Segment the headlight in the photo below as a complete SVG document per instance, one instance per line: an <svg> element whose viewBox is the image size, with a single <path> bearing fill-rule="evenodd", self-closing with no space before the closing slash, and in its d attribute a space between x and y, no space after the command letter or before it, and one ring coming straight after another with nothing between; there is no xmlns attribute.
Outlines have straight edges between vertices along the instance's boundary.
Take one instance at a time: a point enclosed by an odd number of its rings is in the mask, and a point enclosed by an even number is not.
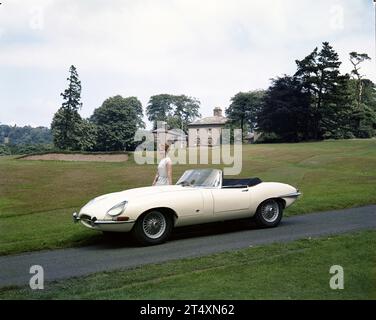
<svg viewBox="0 0 376 320"><path fill-rule="evenodd" d="M120 215L124 210L125 209L128 202L126 201L124 201L120 203L113 207L109 210L108 209L107 214L113 217Z"/></svg>
<svg viewBox="0 0 376 320"><path fill-rule="evenodd" d="M87 206L95 202L96 200L96 198L95 198L91 200L84 206Z"/></svg>

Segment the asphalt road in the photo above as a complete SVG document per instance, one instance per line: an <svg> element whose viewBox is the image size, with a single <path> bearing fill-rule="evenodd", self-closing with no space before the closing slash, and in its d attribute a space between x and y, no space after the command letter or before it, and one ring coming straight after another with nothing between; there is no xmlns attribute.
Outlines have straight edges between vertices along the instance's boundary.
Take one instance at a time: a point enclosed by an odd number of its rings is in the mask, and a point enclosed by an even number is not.
<svg viewBox="0 0 376 320"><path fill-rule="evenodd" d="M258 229L251 224L241 221L215 224L186 228L175 231L170 241L161 245L149 247L138 247L123 235L110 239L104 239L100 245L47 251L41 251L16 255L0 257L0 287L15 285L28 285L31 275L29 271L32 265L43 265L45 276L45 281L49 281L86 275L91 273L130 268L146 264L156 263L183 258L200 256L258 245L279 242L283 242L312 237L317 237L354 231L376 228L376 205L364 207L326 212L308 214L284 218L279 227L271 229Z"/></svg>

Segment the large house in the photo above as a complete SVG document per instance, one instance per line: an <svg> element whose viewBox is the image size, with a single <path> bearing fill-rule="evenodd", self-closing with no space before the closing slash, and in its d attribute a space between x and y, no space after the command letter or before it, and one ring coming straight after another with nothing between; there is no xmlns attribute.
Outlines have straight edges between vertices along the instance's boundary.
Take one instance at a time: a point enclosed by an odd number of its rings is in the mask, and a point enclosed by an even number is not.
<svg viewBox="0 0 376 320"><path fill-rule="evenodd" d="M188 125L188 134L189 146L192 147L203 145L208 146L217 146L221 144L221 137L222 129L224 128L227 121L227 118L223 116L221 108L217 107L213 109L213 116L204 118L197 120L192 123Z"/></svg>
<svg viewBox="0 0 376 320"><path fill-rule="evenodd" d="M152 132L154 136L154 141L159 145L162 143L170 143L168 144L174 143L175 147L184 148L187 146L187 136L182 130L176 129L172 129L168 130L167 127L167 123L165 122L160 122L160 126L156 129L152 131Z"/></svg>

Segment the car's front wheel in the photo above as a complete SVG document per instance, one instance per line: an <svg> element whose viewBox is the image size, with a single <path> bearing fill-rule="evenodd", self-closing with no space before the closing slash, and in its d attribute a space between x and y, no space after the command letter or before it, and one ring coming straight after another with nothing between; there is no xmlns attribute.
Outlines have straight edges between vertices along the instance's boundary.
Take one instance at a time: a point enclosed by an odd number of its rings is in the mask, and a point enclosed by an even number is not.
<svg viewBox="0 0 376 320"><path fill-rule="evenodd" d="M173 225L173 220L171 216L164 213L158 210L151 210L142 215L137 221L132 231L134 238L140 243L144 245L153 245L162 243L167 240L170 235L172 231Z"/></svg>
<svg viewBox="0 0 376 320"><path fill-rule="evenodd" d="M260 205L257 210L255 217L255 219L258 225L265 227L273 227L277 226L280 222L282 217L283 211L283 207L281 203L275 199L269 199L260 204Z"/></svg>

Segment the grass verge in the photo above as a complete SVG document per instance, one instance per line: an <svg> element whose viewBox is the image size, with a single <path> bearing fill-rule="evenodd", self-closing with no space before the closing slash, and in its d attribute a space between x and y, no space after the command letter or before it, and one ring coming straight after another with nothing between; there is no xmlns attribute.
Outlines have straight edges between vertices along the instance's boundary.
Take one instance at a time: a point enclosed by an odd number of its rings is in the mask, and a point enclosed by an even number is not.
<svg viewBox="0 0 376 320"><path fill-rule="evenodd" d="M47 283L44 290L33 291L29 288L0 288L0 299L376 299L376 231L365 231L326 238L301 240L292 242L254 247L232 252L217 254L199 258L186 259L155 265L148 265L130 270L98 273L86 277ZM341 265L344 270L344 290L332 290L329 285L330 276L329 270L332 265Z"/></svg>

